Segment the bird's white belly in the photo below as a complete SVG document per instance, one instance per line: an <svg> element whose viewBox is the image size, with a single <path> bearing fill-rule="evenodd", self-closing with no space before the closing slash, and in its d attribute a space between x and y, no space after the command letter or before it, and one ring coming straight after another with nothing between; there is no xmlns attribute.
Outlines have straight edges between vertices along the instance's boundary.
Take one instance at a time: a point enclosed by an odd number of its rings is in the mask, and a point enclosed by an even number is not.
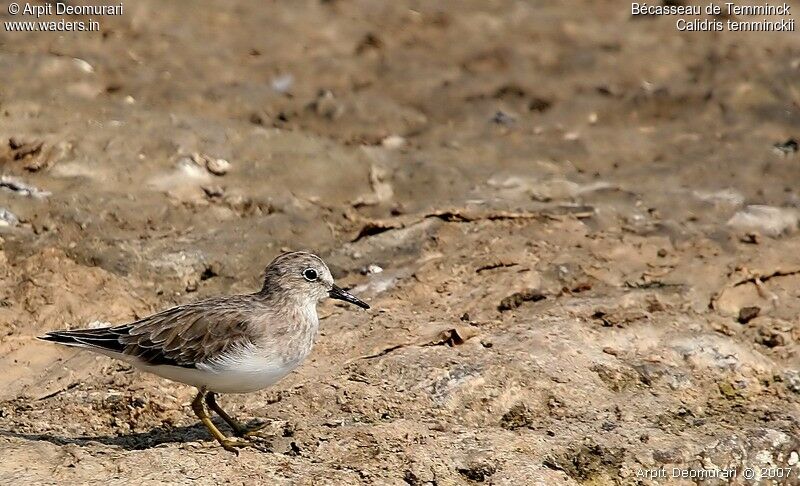
<svg viewBox="0 0 800 486"><path fill-rule="evenodd" d="M168 379L219 393L248 393L263 389L276 383L298 366L304 357L289 361L271 358L256 353L250 348L226 355L217 360L207 363L200 363L193 368L167 365L150 366L144 363L133 363L138 367L143 370Z"/></svg>
<svg viewBox="0 0 800 486"><path fill-rule="evenodd" d="M294 367L266 369L260 372L244 371L232 369L213 370L163 365L158 366L139 366L142 370L152 373L167 379L212 391L220 393L248 393L263 389L276 383L290 372Z"/></svg>

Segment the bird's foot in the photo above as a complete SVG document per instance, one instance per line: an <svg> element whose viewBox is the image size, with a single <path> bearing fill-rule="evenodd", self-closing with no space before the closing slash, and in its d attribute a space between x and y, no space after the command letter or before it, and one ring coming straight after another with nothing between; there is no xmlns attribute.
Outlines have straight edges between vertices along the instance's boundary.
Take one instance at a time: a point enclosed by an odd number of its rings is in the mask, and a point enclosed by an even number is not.
<svg viewBox="0 0 800 486"><path fill-rule="evenodd" d="M254 427L247 429L242 430L240 437L253 438L263 438L263 436L259 433L271 424L265 423Z"/></svg>
<svg viewBox="0 0 800 486"><path fill-rule="evenodd" d="M219 440L220 445L227 451L231 452L237 455L239 454L239 449L242 448L255 446L252 442L245 440L237 438L225 438Z"/></svg>

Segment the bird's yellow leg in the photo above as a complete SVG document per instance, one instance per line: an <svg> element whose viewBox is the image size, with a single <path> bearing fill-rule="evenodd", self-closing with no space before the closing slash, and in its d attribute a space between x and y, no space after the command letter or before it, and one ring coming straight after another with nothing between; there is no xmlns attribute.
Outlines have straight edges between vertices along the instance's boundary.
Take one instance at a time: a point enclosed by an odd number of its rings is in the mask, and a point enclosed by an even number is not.
<svg viewBox="0 0 800 486"><path fill-rule="evenodd" d="M246 447L254 444L240 439L229 438L222 434L213 423L204 405L204 398L206 395L206 389L200 389L199 393L192 402L192 409L203 424L211 434L220 444L226 450L238 454L237 448Z"/></svg>
<svg viewBox="0 0 800 486"><path fill-rule="evenodd" d="M205 401L209 408L222 418L231 428L236 436L241 437L245 436L248 431L243 425L223 410L216 400L216 394L213 392L208 392L205 396Z"/></svg>
<svg viewBox="0 0 800 486"><path fill-rule="evenodd" d="M208 392L205 398L207 406L220 416L232 429L237 437L247 437L254 436L255 433L265 428L267 424L261 425L248 429L222 409L216 401L216 394L213 392Z"/></svg>

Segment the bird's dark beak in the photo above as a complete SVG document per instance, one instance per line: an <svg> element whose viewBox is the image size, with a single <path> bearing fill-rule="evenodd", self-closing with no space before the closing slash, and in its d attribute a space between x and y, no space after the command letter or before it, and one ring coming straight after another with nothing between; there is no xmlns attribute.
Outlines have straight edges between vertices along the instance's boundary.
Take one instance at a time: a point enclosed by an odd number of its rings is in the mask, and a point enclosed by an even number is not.
<svg viewBox="0 0 800 486"><path fill-rule="evenodd" d="M371 307L369 305L353 295L341 288L333 284L329 294L330 298L341 300L358 306L364 309L368 309Z"/></svg>

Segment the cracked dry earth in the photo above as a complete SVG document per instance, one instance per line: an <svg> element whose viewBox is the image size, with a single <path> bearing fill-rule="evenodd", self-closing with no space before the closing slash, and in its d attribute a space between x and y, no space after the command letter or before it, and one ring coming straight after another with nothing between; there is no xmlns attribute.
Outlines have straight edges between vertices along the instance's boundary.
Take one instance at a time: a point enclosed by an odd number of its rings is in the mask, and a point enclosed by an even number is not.
<svg viewBox="0 0 800 486"><path fill-rule="evenodd" d="M124 16L103 20L103 35L0 34L0 221L0 479L31 484L653 484L636 472L657 468L792 467L798 460L800 301L799 183L800 49L791 34L677 34L670 21L630 19L627 7L610 2L436 2L307 1L275 4L200 1L189 11L182 3L126 2ZM279 384L260 393L220 398L233 414L266 425L258 446L235 456L218 448L190 412L191 388L139 373L115 360L40 343L33 337L51 329L126 322L178 303L257 288L264 265L281 250L311 248L328 260L338 280L374 306L368 313L327 302L321 305L322 331L309 361Z"/></svg>

